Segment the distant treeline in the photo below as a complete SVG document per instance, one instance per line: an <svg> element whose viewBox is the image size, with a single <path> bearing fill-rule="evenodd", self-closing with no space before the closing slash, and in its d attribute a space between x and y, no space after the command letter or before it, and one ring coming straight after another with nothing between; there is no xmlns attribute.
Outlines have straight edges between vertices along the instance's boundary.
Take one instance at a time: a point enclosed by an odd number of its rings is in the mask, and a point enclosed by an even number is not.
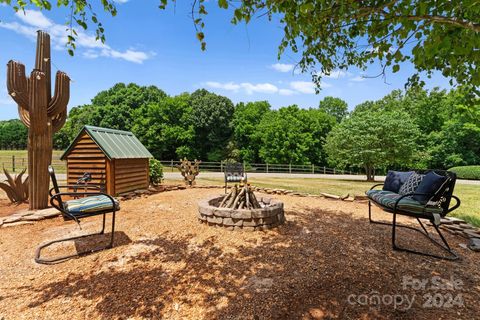
<svg viewBox="0 0 480 320"><path fill-rule="evenodd" d="M328 165L340 167L360 167L365 169L394 167L439 168L480 163L480 110L478 100L472 99L470 91L460 88L453 91L413 89L405 91L395 90L380 100L364 102L349 112L347 104L339 98L327 97L320 101L319 105L308 109L302 109L294 105L275 110L265 101L233 104L231 100L203 89L171 97L155 86L142 87L137 85L119 83L110 89L99 93L93 98L91 104L74 107L70 112L66 124L54 137L54 146L58 149L65 149L85 124L132 131L157 159L195 158L210 161L233 160L251 163L259 162ZM0 121L0 148L26 148L27 131L18 120Z"/></svg>

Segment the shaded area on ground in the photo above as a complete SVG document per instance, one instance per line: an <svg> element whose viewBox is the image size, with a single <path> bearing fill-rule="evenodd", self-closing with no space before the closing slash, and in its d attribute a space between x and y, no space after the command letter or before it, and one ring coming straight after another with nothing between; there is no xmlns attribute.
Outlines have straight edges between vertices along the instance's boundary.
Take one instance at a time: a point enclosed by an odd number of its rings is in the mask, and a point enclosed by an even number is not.
<svg viewBox="0 0 480 320"><path fill-rule="evenodd" d="M0 314L8 318L17 316L34 319L61 318L65 319L94 318L108 319L117 318L272 319L323 318L425 319L475 318L479 312L480 285L479 256L459 246L463 239L447 235L448 240L463 258L460 262L449 262L392 251L390 243L390 227L368 224L366 204L341 202L322 199L275 196L285 202L287 223L276 230L264 232L234 232L199 224L196 220L196 202L221 190L192 189L166 193L124 202L118 217L118 230L130 240L125 242L119 237L115 248L52 266L41 266L33 263L33 250L38 243L63 235L79 232L73 223L56 219L0 232L0 249L5 260L0 267ZM363 305L357 301L349 302L350 295L405 295L416 298L409 310L404 306L394 309L392 305ZM403 276L430 281L435 275L447 283L457 278L463 284L456 290L416 290L402 287ZM424 308L425 294L461 295L465 306L452 308ZM424 250L436 250L432 244L413 231L401 230L399 234L401 244ZM93 231L100 225L98 220L86 219L81 232ZM374 214L385 219L391 217L374 208Z"/></svg>

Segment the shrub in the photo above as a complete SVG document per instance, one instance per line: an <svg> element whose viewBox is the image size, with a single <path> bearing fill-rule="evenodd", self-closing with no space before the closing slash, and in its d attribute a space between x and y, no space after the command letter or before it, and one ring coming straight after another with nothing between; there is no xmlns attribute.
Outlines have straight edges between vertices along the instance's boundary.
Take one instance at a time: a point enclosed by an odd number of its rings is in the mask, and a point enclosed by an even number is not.
<svg viewBox="0 0 480 320"><path fill-rule="evenodd" d="M163 178L163 167L160 161L153 158L152 157L149 161L149 175L150 183L153 185L158 185L161 181Z"/></svg>
<svg viewBox="0 0 480 320"><path fill-rule="evenodd" d="M456 173L458 178L463 179L480 180L480 165L478 166L463 166L453 167L448 170Z"/></svg>

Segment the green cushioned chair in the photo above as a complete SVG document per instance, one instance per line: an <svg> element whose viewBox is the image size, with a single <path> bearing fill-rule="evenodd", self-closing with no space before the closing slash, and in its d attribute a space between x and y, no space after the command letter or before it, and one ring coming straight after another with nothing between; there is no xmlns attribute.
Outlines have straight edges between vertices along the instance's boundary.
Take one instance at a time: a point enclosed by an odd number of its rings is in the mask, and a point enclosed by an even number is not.
<svg viewBox="0 0 480 320"><path fill-rule="evenodd" d="M58 186L54 170L50 165L49 171L53 186L49 191L50 197L50 204L61 212L65 219L70 220L75 220L80 226L80 219L98 215L103 215L103 219L102 228L100 232L51 241L38 247L36 252L35 259L36 263L51 264L63 261L73 257L106 249L113 247L114 240L115 218L115 214L120 208L119 202L114 198L106 193L100 192L103 189L99 186L89 185L81 185L82 190L93 189L93 191L77 192L78 185L70 185ZM42 249L55 243L74 240L91 236L104 234L106 218L106 213L112 213L112 223L110 239L109 243L105 246L84 252L78 252L74 254L51 259L40 258ZM76 190L73 192L60 192L61 188ZM64 201L62 197L72 196L76 199Z"/></svg>
<svg viewBox="0 0 480 320"><path fill-rule="evenodd" d="M456 176L453 172L438 170L430 170L423 173L432 175L431 171L436 175L444 177L441 183L432 188L430 193L410 192L412 193L402 194L386 190L379 190L374 188L385 184L375 184L366 194L369 199L368 207L369 213L369 222L373 223L392 226L392 246L394 250L404 251L442 259L453 260L459 259L456 254L450 247L439 229L442 218L460 206L460 199L452 194L453 192L456 180ZM396 227L401 227L411 229L420 232L436 245L447 252L448 256L442 256L399 247L396 242ZM393 214L393 222L391 223L373 220L371 210L372 203L378 206L384 210ZM421 230L407 225L397 224L397 215L403 215L415 218L421 226ZM443 242L441 243L430 235L421 220L429 220ZM428 189L424 182L421 189ZM455 204L450 206L452 198L455 200Z"/></svg>
<svg viewBox="0 0 480 320"><path fill-rule="evenodd" d="M227 191L227 184L230 182L236 182L238 183L243 181L245 184L247 181L247 175L244 171L244 167L242 163L227 163L225 166L225 172L224 170L225 180L225 194Z"/></svg>

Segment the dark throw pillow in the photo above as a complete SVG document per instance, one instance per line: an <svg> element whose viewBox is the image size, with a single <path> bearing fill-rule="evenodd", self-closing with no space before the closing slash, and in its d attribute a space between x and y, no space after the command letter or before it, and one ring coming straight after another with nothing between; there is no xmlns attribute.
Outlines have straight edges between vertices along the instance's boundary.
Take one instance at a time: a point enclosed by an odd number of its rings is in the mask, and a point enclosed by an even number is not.
<svg viewBox="0 0 480 320"><path fill-rule="evenodd" d="M401 187L414 172L414 171L405 172L397 171L393 171L389 170L387 174L383 188L384 191L389 191L393 192L398 193Z"/></svg>
<svg viewBox="0 0 480 320"><path fill-rule="evenodd" d="M404 195L416 192L417 189L423 179L424 175L413 172L409 177L405 183L401 186L399 192L397 192L401 195Z"/></svg>
<svg viewBox="0 0 480 320"><path fill-rule="evenodd" d="M429 194L427 195L416 195L412 196L413 199L423 204L427 203L434 194L441 188L442 188L448 179L446 176L439 175L432 171L431 171L426 174L421 182L415 192Z"/></svg>

